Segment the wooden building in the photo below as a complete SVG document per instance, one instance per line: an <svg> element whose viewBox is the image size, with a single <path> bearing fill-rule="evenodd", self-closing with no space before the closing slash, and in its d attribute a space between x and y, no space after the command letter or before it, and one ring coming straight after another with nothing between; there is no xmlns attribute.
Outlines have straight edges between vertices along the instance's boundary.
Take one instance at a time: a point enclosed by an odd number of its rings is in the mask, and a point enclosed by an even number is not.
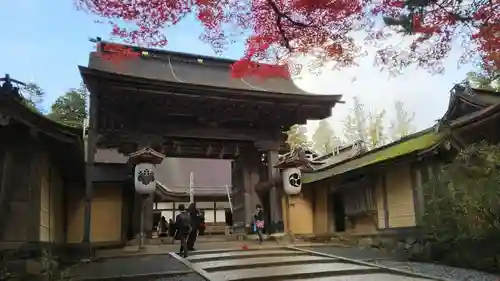
<svg viewBox="0 0 500 281"><path fill-rule="evenodd" d="M303 124L309 119L322 119L330 116L332 108L341 98L337 95L312 95L297 88L291 79L282 78L258 79L254 77L231 78L230 68L234 61L187 54L124 46L132 49L140 56L115 62L104 59L103 54L114 48L105 48L111 43L99 42L97 51L90 54L89 66L80 66L81 75L90 92L90 118L87 143L87 171L86 192L87 204L84 209L83 242L105 241L114 242L130 239L139 232L138 221L142 199L136 194L130 180L126 180L123 175L130 175L134 168L126 163L103 165L96 162L96 151L103 149L114 149L125 156L144 147L149 147L169 157L184 158L212 158L233 160L231 190L234 208L233 219L236 231L244 231L250 227L253 211L256 204L270 205L270 226L282 221L280 197L276 188L269 189L267 193L259 196L253 187L262 179L269 179L276 171L269 163L273 163L284 143L283 131L295 124ZM153 214L154 198L148 198L146 204L148 214ZM100 229L99 237L89 235L96 229ZM145 226L151 230L151 222Z"/></svg>
<svg viewBox="0 0 500 281"><path fill-rule="evenodd" d="M360 146L343 148L336 154L322 157L324 164L314 167L314 171L304 172L302 194L283 199L284 214L290 216L284 219L287 230L294 234L322 234L338 232L365 235L383 233L399 233L414 229L421 221L423 213L423 199L422 184L445 163L454 157L459 150L469 144L483 140L495 143L500 142L500 136L495 128L500 120L500 93L478 90L473 90L457 85L451 92L450 103L447 111L438 123L432 128L405 137L400 140L370 151L363 151Z"/></svg>
<svg viewBox="0 0 500 281"><path fill-rule="evenodd" d="M0 86L0 250L24 248L30 244L36 248L40 246L61 245L74 240L73 225L83 225L83 221L78 219L77 205L83 204L84 184L84 166L82 134L82 130L68 127L52 121L27 106L18 89L8 76Z"/></svg>

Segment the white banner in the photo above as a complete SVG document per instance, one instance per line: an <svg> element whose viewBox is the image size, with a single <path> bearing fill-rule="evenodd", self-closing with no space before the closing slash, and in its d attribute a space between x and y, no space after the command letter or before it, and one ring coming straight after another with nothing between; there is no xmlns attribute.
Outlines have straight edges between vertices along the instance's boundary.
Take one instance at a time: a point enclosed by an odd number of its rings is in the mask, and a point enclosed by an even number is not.
<svg viewBox="0 0 500 281"><path fill-rule="evenodd" d="M283 187L286 194L291 195L295 195L300 193L302 185L301 172L299 168L287 168L282 171L282 173Z"/></svg>
<svg viewBox="0 0 500 281"><path fill-rule="evenodd" d="M140 194L152 194L156 191L155 170L155 165L150 163L140 163L135 166L134 180L135 188L136 192Z"/></svg>

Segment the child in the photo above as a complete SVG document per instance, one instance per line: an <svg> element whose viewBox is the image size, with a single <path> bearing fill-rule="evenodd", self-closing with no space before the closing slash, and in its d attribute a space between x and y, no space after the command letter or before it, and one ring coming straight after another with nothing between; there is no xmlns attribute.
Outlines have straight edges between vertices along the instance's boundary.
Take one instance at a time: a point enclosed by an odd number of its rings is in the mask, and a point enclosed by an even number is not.
<svg viewBox="0 0 500 281"><path fill-rule="evenodd" d="M264 220L264 212L261 206L262 205L257 204L256 207L256 212L254 215L254 226L258 236L260 244L262 244L263 240L263 236Z"/></svg>

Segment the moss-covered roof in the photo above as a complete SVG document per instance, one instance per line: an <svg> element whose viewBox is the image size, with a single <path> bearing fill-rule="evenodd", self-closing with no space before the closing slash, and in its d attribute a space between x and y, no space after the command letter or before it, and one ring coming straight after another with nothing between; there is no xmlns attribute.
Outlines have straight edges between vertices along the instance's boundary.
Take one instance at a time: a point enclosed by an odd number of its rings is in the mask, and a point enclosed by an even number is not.
<svg viewBox="0 0 500 281"><path fill-rule="evenodd" d="M409 136L397 142L392 143L383 147L365 153L355 157L314 172L306 173L303 174L303 183L311 183L317 181L357 169L396 158L401 156L431 148L441 140L443 135L442 133L435 133L434 130L427 130L422 132Z"/></svg>

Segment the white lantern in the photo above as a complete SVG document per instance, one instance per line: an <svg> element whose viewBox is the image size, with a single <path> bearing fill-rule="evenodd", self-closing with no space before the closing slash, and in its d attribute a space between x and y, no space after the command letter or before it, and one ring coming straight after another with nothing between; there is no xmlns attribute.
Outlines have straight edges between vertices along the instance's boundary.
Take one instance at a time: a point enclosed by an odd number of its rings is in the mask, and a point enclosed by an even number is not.
<svg viewBox="0 0 500 281"><path fill-rule="evenodd" d="M147 195L152 194L156 191L155 168L155 165L151 163L140 163L135 166L134 181L136 193Z"/></svg>
<svg viewBox="0 0 500 281"><path fill-rule="evenodd" d="M282 174L283 186L285 193L289 195L295 195L300 193L302 185L301 172L299 168L295 168L293 167L291 168L286 168L282 170Z"/></svg>

